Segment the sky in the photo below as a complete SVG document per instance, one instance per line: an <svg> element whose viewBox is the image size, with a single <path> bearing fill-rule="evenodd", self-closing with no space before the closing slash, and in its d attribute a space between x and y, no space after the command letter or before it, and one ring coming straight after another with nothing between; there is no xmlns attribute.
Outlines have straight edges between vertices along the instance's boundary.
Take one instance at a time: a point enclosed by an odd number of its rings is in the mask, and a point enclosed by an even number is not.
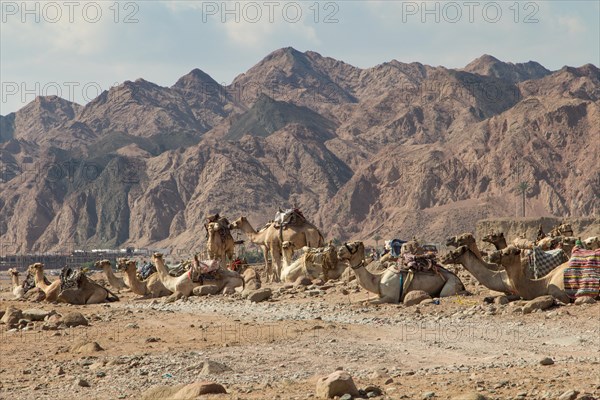
<svg viewBox="0 0 600 400"><path fill-rule="evenodd" d="M589 63L600 66L600 1L356 1L135 1L0 1L0 116L16 111L40 95L57 95L83 105L104 91L125 81L142 78L168 87L194 68L199 68L221 83L228 84L275 49L291 46L301 51L311 50L362 68L368 68L394 59L404 62L417 61L428 65L461 68L482 54L490 54L503 61L512 62L538 61L548 69L557 70L565 65L580 66Z"/></svg>

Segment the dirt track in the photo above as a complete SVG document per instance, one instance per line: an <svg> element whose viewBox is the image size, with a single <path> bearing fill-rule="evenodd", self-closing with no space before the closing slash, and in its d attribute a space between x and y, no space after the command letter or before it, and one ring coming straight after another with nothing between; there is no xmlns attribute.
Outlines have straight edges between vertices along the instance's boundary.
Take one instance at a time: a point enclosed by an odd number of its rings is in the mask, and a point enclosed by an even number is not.
<svg viewBox="0 0 600 400"><path fill-rule="evenodd" d="M374 384L382 388L386 399L420 399L434 392L434 399L449 399L460 393L478 392L492 399L556 399L569 389L600 397L600 304L561 307L526 315L518 311L519 303L505 305L483 304L484 292L479 286L467 285L476 295L442 299L441 303L408 307L401 305L372 305L365 302L368 294L351 283L339 285L325 291L289 289L268 302L253 304L234 296L197 298L166 305L156 300L135 301L130 293L123 293L121 302L103 305L83 306L26 303L9 300L11 293L4 290L0 310L12 305L20 309L40 308L61 313L78 310L90 320L90 326L48 331L39 330L43 322L37 322L34 331L6 332L6 325L0 325L0 399L92 398L97 399L140 398L143 391L154 385L172 385L210 379L224 385L229 393L206 398L259 399L304 399L314 397L316 379L341 367L352 375L359 388ZM201 376L202 364L207 359L225 364L231 371ZM91 353L76 353L70 349L80 341L98 343L105 350ZM544 357L551 357L555 364L543 367L539 362ZM85 379L91 387L78 387L75 379Z"/></svg>

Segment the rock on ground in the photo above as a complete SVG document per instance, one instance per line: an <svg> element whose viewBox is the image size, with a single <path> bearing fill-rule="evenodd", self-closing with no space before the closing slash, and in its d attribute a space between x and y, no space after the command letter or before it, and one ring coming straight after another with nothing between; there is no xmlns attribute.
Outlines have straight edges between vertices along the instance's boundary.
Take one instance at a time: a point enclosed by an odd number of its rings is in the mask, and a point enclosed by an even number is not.
<svg viewBox="0 0 600 400"><path fill-rule="evenodd" d="M2 317L0 321L1 322L9 326L9 327L16 326L18 323L21 318L22 320L22 311L18 309L11 306L7 308L5 313Z"/></svg>
<svg viewBox="0 0 600 400"><path fill-rule="evenodd" d="M27 309L22 311L23 318L27 319L31 321L43 321L47 316L52 314L54 312L50 311L46 311L41 309Z"/></svg>
<svg viewBox="0 0 600 400"><path fill-rule="evenodd" d="M167 399L171 398L181 389L187 385L183 384L180 384L175 386L165 386L163 385L151 387L151 388L142 393L141 400L146 400Z"/></svg>
<svg viewBox="0 0 600 400"><path fill-rule="evenodd" d="M217 383L204 381L205 382L196 382L185 386L178 391L171 397L173 400L178 399L194 399L201 395L208 394L226 394L227 392L225 388L221 385Z"/></svg>
<svg viewBox="0 0 600 400"><path fill-rule="evenodd" d="M422 301L431 299L431 296L427 293L423 291L419 290L415 290L408 293L407 293L404 299L404 303L406 306L410 306L420 304Z"/></svg>
<svg viewBox="0 0 600 400"><path fill-rule="evenodd" d="M332 398L335 396L342 396L345 394L349 394L354 397L360 396L358 390L350 374L344 371L336 371L326 377L323 377L318 380L316 386L316 394L317 398Z"/></svg>
<svg viewBox="0 0 600 400"><path fill-rule="evenodd" d="M203 364L202 371L201 369L200 375L204 375L217 374L225 372L232 371L233 370L226 365L218 362L217 362L210 360L206 360Z"/></svg>
<svg viewBox="0 0 600 400"><path fill-rule="evenodd" d="M544 310L549 308L554 305L554 297L550 295L541 296L527 302L523 308L523 314L528 314L536 310Z"/></svg>
<svg viewBox="0 0 600 400"><path fill-rule="evenodd" d="M467 393L456 396L451 398L451 400L487 400L489 399L485 396L479 393L473 392L469 393Z"/></svg>
<svg viewBox="0 0 600 400"><path fill-rule="evenodd" d="M94 352L103 351L104 349L96 342L91 342L81 341L76 343L72 346L70 351L76 353L90 353Z"/></svg>
<svg viewBox="0 0 600 400"><path fill-rule="evenodd" d="M67 327L86 326L88 325L88 322L86 318L81 313L73 311L66 314L62 317L62 321Z"/></svg>
<svg viewBox="0 0 600 400"><path fill-rule="evenodd" d="M263 288L249 292L247 298L252 302L259 302L264 301L268 299L272 296L272 292L270 288Z"/></svg>

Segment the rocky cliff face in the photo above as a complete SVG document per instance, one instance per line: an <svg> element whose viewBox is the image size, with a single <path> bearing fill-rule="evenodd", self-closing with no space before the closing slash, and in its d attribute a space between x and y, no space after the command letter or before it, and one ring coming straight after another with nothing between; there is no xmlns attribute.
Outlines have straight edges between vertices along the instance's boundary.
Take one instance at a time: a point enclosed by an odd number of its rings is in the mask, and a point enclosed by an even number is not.
<svg viewBox="0 0 600 400"><path fill-rule="evenodd" d="M0 239L6 251L40 251L103 246L159 246L191 251L205 242L202 218L218 211L233 219L245 213L256 226L268 221L279 206L299 206L329 238L419 237L432 242L465 230L474 231L478 219L516 216L522 213L518 184L525 188L527 216L587 216L599 213L600 181L599 161L600 71L593 64L551 72L536 63L509 64L485 55L461 70L392 61L364 70L312 52L302 53L288 47L274 52L227 86L221 86L200 70L193 70L167 89L141 79L114 87L83 107L55 98L39 98L16 113L0 118Z"/></svg>

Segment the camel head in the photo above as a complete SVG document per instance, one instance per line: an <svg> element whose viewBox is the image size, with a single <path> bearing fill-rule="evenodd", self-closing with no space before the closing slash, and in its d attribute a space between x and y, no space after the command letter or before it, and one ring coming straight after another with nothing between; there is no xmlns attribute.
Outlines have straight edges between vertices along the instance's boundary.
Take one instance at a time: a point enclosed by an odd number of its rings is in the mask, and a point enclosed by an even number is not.
<svg viewBox="0 0 600 400"><path fill-rule="evenodd" d="M442 256L439 261L443 264L459 264L458 260L462 255L468 251L468 247L464 245L461 245L455 249L450 251Z"/></svg>
<svg viewBox="0 0 600 400"><path fill-rule="evenodd" d="M504 239L504 233L502 232L492 232L492 233L485 235L482 239L482 241L488 243L493 244L498 242Z"/></svg>
<svg viewBox="0 0 600 400"><path fill-rule="evenodd" d="M355 261L359 259L364 260L365 251L364 244L360 241L356 241L352 242L347 242L338 248L337 254L339 259L351 262Z"/></svg>
<svg viewBox="0 0 600 400"><path fill-rule="evenodd" d="M163 254L161 253L160 253L157 252L153 254L153 259L161 259L163 258Z"/></svg>
<svg viewBox="0 0 600 400"><path fill-rule="evenodd" d="M104 260L100 260L95 262L93 266L99 269L103 269L106 267L111 267L111 263L109 260L105 259Z"/></svg>
<svg viewBox="0 0 600 400"><path fill-rule="evenodd" d="M282 244L282 248L285 250L295 250L295 244L291 241L284 241Z"/></svg>
<svg viewBox="0 0 600 400"><path fill-rule="evenodd" d="M520 266L520 259L521 250L516 247L511 245L506 248L502 250L498 250L491 253L488 258L489 262L492 263L505 266L508 265L512 265L515 261L519 261ZM515 260L517 257L519 260Z"/></svg>
<svg viewBox="0 0 600 400"><path fill-rule="evenodd" d="M232 229L241 229L242 225L246 224L248 222L246 217L242 216L240 217L229 225L229 228Z"/></svg>
<svg viewBox="0 0 600 400"><path fill-rule="evenodd" d="M220 224L216 222L212 222L207 224L207 228L208 232L210 232L214 233L219 231L220 229Z"/></svg>
<svg viewBox="0 0 600 400"><path fill-rule="evenodd" d="M475 243L475 239L474 236L470 233L463 233L463 234L449 238L448 238L446 242L446 246L449 246L458 247L470 244Z"/></svg>
<svg viewBox="0 0 600 400"><path fill-rule="evenodd" d="M44 266L43 265L42 263L33 263L35 264L31 264L28 268L28 271L30 271L33 273L37 272L38 271L43 271Z"/></svg>
<svg viewBox="0 0 600 400"><path fill-rule="evenodd" d="M17 268L11 268L7 270L8 274L12 276L18 276L19 274L17 270L15 269Z"/></svg>
<svg viewBox="0 0 600 400"><path fill-rule="evenodd" d="M593 236L595 237L590 237L584 240L583 242L587 250L595 250L599 248L600 248L600 237L598 236Z"/></svg>

